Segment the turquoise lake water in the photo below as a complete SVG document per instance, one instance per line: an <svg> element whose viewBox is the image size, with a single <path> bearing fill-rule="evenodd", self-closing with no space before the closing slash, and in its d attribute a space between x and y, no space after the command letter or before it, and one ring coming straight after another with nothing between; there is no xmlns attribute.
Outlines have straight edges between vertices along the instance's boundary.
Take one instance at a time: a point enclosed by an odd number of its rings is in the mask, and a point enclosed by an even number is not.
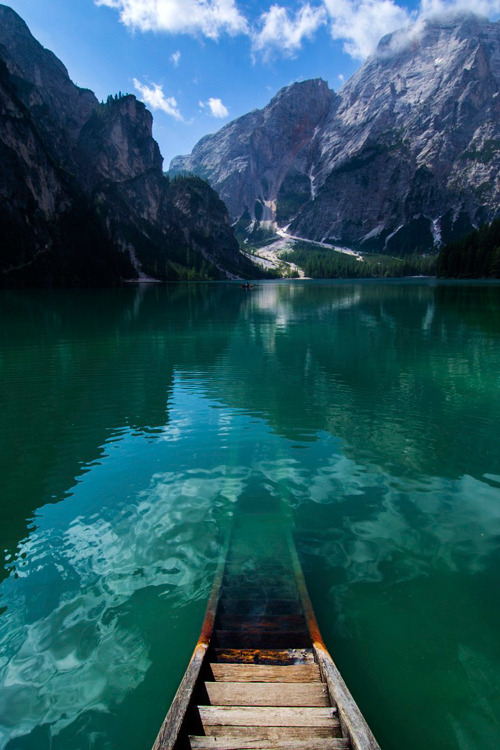
<svg viewBox="0 0 500 750"><path fill-rule="evenodd" d="M0 292L0 548L5 559L0 572L0 750L148 750L181 678L199 632L223 534L242 500L262 507L280 496L291 511L301 560L324 639L384 750L497 750L500 737L500 285L414 281L403 282L271 282L247 292L230 283L100 290Z"/></svg>

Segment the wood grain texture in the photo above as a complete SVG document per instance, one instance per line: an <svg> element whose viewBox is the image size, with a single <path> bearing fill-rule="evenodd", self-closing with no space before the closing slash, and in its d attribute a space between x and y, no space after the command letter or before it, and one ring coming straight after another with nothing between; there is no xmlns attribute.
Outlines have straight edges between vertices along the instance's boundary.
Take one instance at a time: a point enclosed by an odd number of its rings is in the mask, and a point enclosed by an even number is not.
<svg viewBox="0 0 500 750"><path fill-rule="evenodd" d="M281 614L275 615L255 614L257 615L249 614L240 615L232 614L220 614L217 618L217 628L223 630L239 630L243 628L253 630L262 630L283 632L284 631L306 631L306 626L305 618L300 614Z"/></svg>
<svg viewBox="0 0 500 750"><path fill-rule="evenodd" d="M324 738L341 737L340 721L334 719L331 727L257 727L233 726L205 725L204 729L207 736L211 736L266 740L271 740L283 739L294 740L299 739L308 740L318 738Z"/></svg>
<svg viewBox="0 0 500 750"><path fill-rule="evenodd" d="M339 717L344 735L350 738L353 750L380 750L380 747L345 683L341 675L326 648L320 644L315 644L314 648L323 678L327 684L332 701L338 706Z"/></svg>
<svg viewBox="0 0 500 750"><path fill-rule="evenodd" d="M330 702L327 687L324 683L281 683L277 682L271 683L207 682L205 685L211 705L254 706L269 706L278 707L283 706L322 707L329 706Z"/></svg>
<svg viewBox="0 0 500 750"><path fill-rule="evenodd" d="M239 630L221 630L217 629L215 633L217 647L221 648L238 648L285 649L289 647L298 648L304 648L311 647L311 640L307 631L283 631L247 630L243 627Z"/></svg>
<svg viewBox="0 0 500 750"><path fill-rule="evenodd" d="M233 726L284 726L295 727L299 726L316 727L331 727L336 716L336 709L330 708L301 708L253 707L209 706L197 706L203 724Z"/></svg>
<svg viewBox="0 0 500 750"><path fill-rule="evenodd" d="M181 731L201 670L205 660L212 634L220 593L230 539L230 534L227 534L220 555L217 569L214 579L199 638L188 666L154 743L153 750L173 750L175 744Z"/></svg>
<svg viewBox="0 0 500 750"><path fill-rule="evenodd" d="M219 568L198 644L155 744L153 750L173 750L180 737L185 748L189 731L204 732L206 736L191 736L191 750L348 750L381 750L323 643L306 586L299 559L289 530L283 532L281 515L276 516L276 538L264 538L260 530L267 526L257 513L245 518L246 538L240 545L241 569L233 563L223 571ZM290 567L285 571L273 570L269 549L283 557L289 552ZM255 525L254 536L246 527ZM196 707L195 702L211 703Z"/></svg>
<svg viewBox="0 0 500 750"><path fill-rule="evenodd" d="M183 724L187 709L189 705L195 685L200 673L202 665L206 655L206 644L199 644L196 649L186 671L157 737L152 750L172 750L176 741Z"/></svg>
<svg viewBox="0 0 500 750"><path fill-rule="evenodd" d="M350 747L348 740L336 738L310 738L305 740L295 739L277 738L263 745L263 739L254 739L215 737L200 737L193 736L189 737L192 750L256 750L264 748L267 750L344 750Z"/></svg>
<svg viewBox="0 0 500 750"><path fill-rule="evenodd" d="M323 679L327 684L332 704L337 705L343 734L350 739L353 750L381 750L372 732L350 692L325 645L322 638L309 595L295 545L290 531L287 531L290 555L295 574L299 594L310 635L313 643L313 648Z"/></svg>
<svg viewBox="0 0 500 750"><path fill-rule="evenodd" d="M212 675L214 680L222 682L283 682L292 683L317 682L321 681L321 677L319 667L315 664L284 666L259 665L255 664L248 665L242 664L217 664L213 663L211 666Z"/></svg>
<svg viewBox="0 0 500 750"><path fill-rule="evenodd" d="M239 648L234 649L214 648L214 654L215 660L219 662L279 665L314 664L315 662L312 649L294 649L290 648L282 649L257 649Z"/></svg>

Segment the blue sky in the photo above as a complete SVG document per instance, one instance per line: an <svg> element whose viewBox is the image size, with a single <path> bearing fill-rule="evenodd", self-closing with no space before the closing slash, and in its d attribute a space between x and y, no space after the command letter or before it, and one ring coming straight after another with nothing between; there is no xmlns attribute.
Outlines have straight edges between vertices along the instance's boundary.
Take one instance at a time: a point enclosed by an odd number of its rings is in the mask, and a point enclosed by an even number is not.
<svg viewBox="0 0 500 750"><path fill-rule="evenodd" d="M7 3L24 18L34 35L63 61L76 84L93 90L101 100L118 91L137 94L154 113L154 133L165 160L165 169L175 154L188 153L202 136L217 130L228 121L255 108L264 106L280 88L296 80L322 76L336 91L371 52L382 35L416 20L452 8L472 10L498 18L500 0L414 0L405 4L390 0L295 0L288 2L268 0L11 0Z"/></svg>

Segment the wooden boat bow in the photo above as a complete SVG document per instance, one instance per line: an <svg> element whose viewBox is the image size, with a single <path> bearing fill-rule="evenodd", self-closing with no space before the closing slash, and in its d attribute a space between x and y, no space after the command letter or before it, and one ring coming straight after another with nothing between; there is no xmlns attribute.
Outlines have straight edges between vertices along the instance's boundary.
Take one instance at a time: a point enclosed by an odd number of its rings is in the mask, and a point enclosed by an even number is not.
<svg viewBox="0 0 500 750"><path fill-rule="evenodd" d="M200 636L190 662L155 742L153 750L345 750L380 750L377 742L324 644L316 619L292 536L283 515L249 513L238 515L231 537L226 542L215 577Z"/></svg>

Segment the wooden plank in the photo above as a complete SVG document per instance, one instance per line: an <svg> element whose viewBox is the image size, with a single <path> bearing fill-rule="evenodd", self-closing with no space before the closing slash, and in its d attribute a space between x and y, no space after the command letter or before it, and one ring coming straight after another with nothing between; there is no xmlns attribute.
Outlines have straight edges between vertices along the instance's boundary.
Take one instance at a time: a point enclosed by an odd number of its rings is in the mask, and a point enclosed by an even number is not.
<svg viewBox="0 0 500 750"><path fill-rule="evenodd" d="M233 649L215 648L213 653L215 662L221 663L240 663L270 665L281 665L314 664L315 662L312 649Z"/></svg>
<svg viewBox="0 0 500 750"><path fill-rule="evenodd" d="M270 683L206 682L205 685L211 705L254 706L272 706L276 707L283 706L319 707L330 706L330 702L327 687L324 683Z"/></svg>
<svg viewBox="0 0 500 750"><path fill-rule="evenodd" d="M216 630L224 632L234 632L246 634L250 632L257 633L265 632L272 633L289 633L294 634L299 632L307 636L308 645L312 641L308 635L307 628L304 619L298 616L292 621L282 621L279 617L271 618L266 616L258 617L253 617L246 622L228 619L224 616L220 616L217 621L216 626Z"/></svg>
<svg viewBox="0 0 500 750"><path fill-rule="evenodd" d="M265 589L274 588L286 588L295 591L295 581L293 574L289 575L285 575L277 572L263 572L231 573L226 570L223 582L224 586L232 586L243 587L250 586L253 588Z"/></svg>
<svg viewBox="0 0 500 750"><path fill-rule="evenodd" d="M299 600L295 588L288 585L280 585L258 586L244 585L242 586L224 585L222 591L222 598L229 599L281 599L290 599Z"/></svg>
<svg viewBox="0 0 500 750"><path fill-rule="evenodd" d="M286 631L282 632L258 630L253 631L242 628L241 630L215 630L217 648L251 648L284 649L288 647L297 648L306 648L311 646L311 639L306 631Z"/></svg>
<svg viewBox="0 0 500 750"><path fill-rule="evenodd" d="M321 681L319 667L315 664L284 666L259 665L255 664L248 665L244 664L221 664L211 663L211 670L213 679L220 682L283 682L292 683L317 682Z"/></svg>
<svg viewBox="0 0 500 750"><path fill-rule="evenodd" d="M192 750L257 750L265 748L269 750L339 750L349 749L350 745L349 740L342 738L322 738L294 739L281 739L268 740L267 744L263 745L263 739L228 738L224 737L190 736L189 740Z"/></svg>
<svg viewBox="0 0 500 750"><path fill-rule="evenodd" d="M327 738L340 737L341 733L340 722L335 718L331 727L256 727L209 725L205 725L204 729L207 736L226 737L265 740L296 740L300 739L309 740L317 738Z"/></svg>
<svg viewBox="0 0 500 750"><path fill-rule="evenodd" d="M231 613L243 615L247 613L252 614L268 614L272 615L285 614L302 614L302 607L297 599L289 599L285 598L273 599L242 599L220 599L218 613Z"/></svg>
<svg viewBox="0 0 500 750"><path fill-rule="evenodd" d="M332 702L338 706L339 716L344 736L349 737L353 750L381 750L372 732L350 692L326 647L323 641L311 602L300 562L291 533L287 531L290 556L294 570L301 602L313 644L314 651L324 680L327 684Z"/></svg>
<svg viewBox="0 0 500 750"><path fill-rule="evenodd" d="M153 747L153 750L171 750L174 746L182 726L188 706L190 702L196 682L200 673L202 665L206 655L207 645L199 643L197 646L160 730Z"/></svg>
<svg viewBox="0 0 500 750"><path fill-rule="evenodd" d="M228 532L221 550L218 563L199 638L188 666L171 705L164 720L154 743L153 750L172 750L181 732L187 711L206 656L209 644L212 637L215 618L222 584L223 574L231 535Z"/></svg>
<svg viewBox="0 0 500 750"><path fill-rule="evenodd" d="M309 707L300 709L286 707L243 707L221 706L197 706L203 724L233 726L284 726L331 727L336 716L336 709L331 707L325 708Z"/></svg>
<svg viewBox="0 0 500 750"><path fill-rule="evenodd" d="M218 614L216 628L223 630L230 630L243 628L254 630L254 629L280 631L290 630L294 631L305 630L306 626L305 618L300 614L274 615L258 615L248 614L244 615L230 614Z"/></svg>
<svg viewBox="0 0 500 750"><path fill-rule="evenodd" d="M350 738L353 750L380 750L380 747L343 679L325 646L321 643L315 643L314 648L323 678L327 684L331 698L338 705L339 715L344 734Z"/></svg>

